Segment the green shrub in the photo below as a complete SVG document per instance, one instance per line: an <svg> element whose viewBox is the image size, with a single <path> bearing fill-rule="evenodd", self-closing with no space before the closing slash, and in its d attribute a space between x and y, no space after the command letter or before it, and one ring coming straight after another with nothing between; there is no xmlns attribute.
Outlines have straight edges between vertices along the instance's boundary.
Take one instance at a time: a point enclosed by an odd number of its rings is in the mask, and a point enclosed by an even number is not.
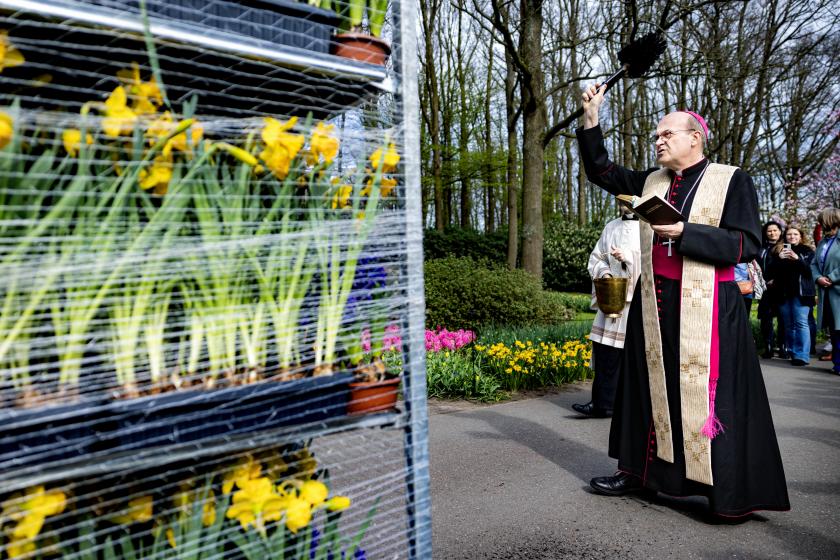
<svg viewBox="0 0 840 560"><path fill-rule="evenodd" d="M588 313L592 312L591 306L591 294L589 293L551 292L557 294L558 299L563 306L579 313Z"/></svg>
<svg viewBox="0 0 840 560"><path fill-rule="evenodd" d="M546 288L552 290L588 293L591 289L591 280L589 276L587 267L590 253L596 245L602 231L603 225L592 224L584 226L556 219L549 222L545 228L544 246L543 281Z"/></svg>
<svg viewBox="0 0 840 560"><path fill-rule="evenodd" d="M534 326L528 326L516 328L510 327L492 327L482 330L477 339L475 344L490 345L501 342L508 346L514 345L516 340L525 341L562 343L569 340L581 340L591 332L591 321L569 321L552 325Z"/></svg>
<svg viewBox="0 0 840 560"><path fill-rule="evenodd" d="M543 291L540 281L522 270L510 270L501 265L495 265L486 261L475 261L468 257L428 260L425 264L426 326L431 329L442 327L453 329L463 328L478 331L482 328L493 325L534 325L559 323L572 317L572 313L563 306L558 295Z"/></svg>
<svg viewBox="0 0 840 560"><path fill-rule="evenodd" d="M494 263L505 264L507 257L507 229L502 229L488 234L467 229L453 228L447 228L442 232L432 229L425 230L423 243L425 260L441 259L452 256L459 257L469 257L475 260L484 260Z"/></svg>

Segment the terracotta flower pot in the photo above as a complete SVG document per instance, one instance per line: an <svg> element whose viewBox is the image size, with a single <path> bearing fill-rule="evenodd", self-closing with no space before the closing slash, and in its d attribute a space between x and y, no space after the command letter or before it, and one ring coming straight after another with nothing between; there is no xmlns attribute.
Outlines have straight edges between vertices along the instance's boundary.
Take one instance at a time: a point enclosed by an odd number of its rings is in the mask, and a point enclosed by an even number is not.
<svg viewBox="0 0 840 560"><path fill-rule="evenodd" d="M391 409L395 407L398 393L398 387L401 379L398 377L381 381L350 383L350 398L347 409L347 413L351 415L363 414Z"/></svg>
<svg viewBox="0 0 840 560"><path fill-rule="evenodd" d="M361 33L345 33L334 36L331 50L332 54L344 57L366 63L380 65L384 66L391 52L390 45L385 41L374 36Z"/></svg>

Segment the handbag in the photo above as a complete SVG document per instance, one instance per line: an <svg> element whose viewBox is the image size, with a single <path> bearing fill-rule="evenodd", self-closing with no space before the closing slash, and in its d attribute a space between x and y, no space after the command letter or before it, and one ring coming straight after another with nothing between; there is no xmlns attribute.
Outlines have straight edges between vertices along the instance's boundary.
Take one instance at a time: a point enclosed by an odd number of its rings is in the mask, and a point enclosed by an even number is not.
<svg viewBox="0 0 840 560"><path fill-rule="evenodd" d="M747 295L752 294L754 289L754 285L752 280L747 280L745 281L738 281L737 284L742 295Z"/></svg>
<svg viewBox="0 0 840 560"><path fill-rule="evenodd" d="M755 278L750 266L748 264L747 268L748 274L748 280L740 281L736 282L740 291L741 295L748 295L753 293L755 286Z"/></svg>

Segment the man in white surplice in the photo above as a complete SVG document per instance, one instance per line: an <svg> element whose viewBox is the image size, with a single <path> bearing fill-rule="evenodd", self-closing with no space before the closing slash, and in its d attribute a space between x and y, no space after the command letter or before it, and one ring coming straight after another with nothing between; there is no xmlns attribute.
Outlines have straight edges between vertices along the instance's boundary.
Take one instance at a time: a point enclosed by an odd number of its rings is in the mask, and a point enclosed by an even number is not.
<svg viewBox="0 0 840 560"><path fill-rule="evenodd" d="M592 367L595 375L592 387L592 400L586 404L573 404L572 408L580 414L591 417L611 417L617 385L618 375L624 344L628 310L641 269L640 240L638 219L623 205L621 218L610 221L605 227L589 259L588 270L592 280L607 277L628 277L628 285L625 306L620 318L608 318L602 311L597 310L590 335L593 347L592 352ZM592 308L597 309L593 285Z"/></svg>

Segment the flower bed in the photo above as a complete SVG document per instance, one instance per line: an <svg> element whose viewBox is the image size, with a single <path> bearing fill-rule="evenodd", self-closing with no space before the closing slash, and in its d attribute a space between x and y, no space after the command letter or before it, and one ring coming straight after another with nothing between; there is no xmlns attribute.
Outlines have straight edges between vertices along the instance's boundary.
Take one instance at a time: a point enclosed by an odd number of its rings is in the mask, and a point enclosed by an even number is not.
<svg viewBox="0 0 840 560"><path fill-rule="evenodd" d="M591 346L584 336L590 324L557 328L499 329L483 334L477 338L471 331L464 331L448 340L458 339L462 344L439 344L428 341L437 339L438 334L427 330L427 384L430 397L451 398L465 398L492 401L504 398L506 392L543 388L586 379L592 376L590 366Z"/></svg>

